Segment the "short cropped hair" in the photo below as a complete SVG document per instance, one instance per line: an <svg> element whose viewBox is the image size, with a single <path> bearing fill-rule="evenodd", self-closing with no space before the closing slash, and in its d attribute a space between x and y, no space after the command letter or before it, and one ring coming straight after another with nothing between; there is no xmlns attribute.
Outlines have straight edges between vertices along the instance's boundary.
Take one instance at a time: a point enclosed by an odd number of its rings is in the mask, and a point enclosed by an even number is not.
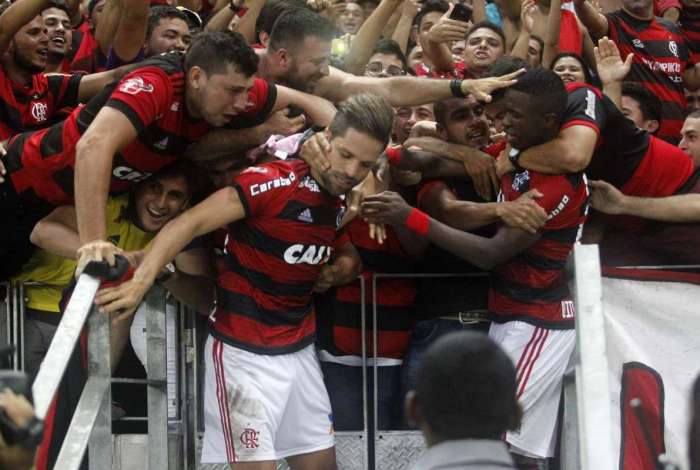
<svg viewBox="0 0 700 470"><path fill-rule="evenodd" d="M697 110L690 113L685 117L687 118L700 119L700 110Z"/></svg>
<svg viewBox="0 0 700 470"><path fill-rule="evenodd" d="M68 16L70 18L72 14L71 10L68 4L65 0L50 0L46 8L47 9L51 8L55 8L64 11Z"/></svg>
<svg viewBox="0 0 700 470"><path fill-rule="evenodd" d="M543 68L530 69L529 71L518 77L516 83L508 89L520 92L531 96L533 100L533 105L538 112L544 115L549 114L555 114L560 122L564 117L568 96L565 85L559 76L551 70Z"/></svg>
<svg viewBox="0 0 700 470"><path fill-rule="evenodd" d="M146 35L146 41L150 38L154 30L159 24L162 19L166 19L173 18L180 19L190 26L189 20L185 13L172 6L166 5L158 5L149 8Z"/></svg>
<svg viewBox="0 0 700 470"><path fill-rule="evenodd" d="M506 45L506 40L505 35L502 29L497 25L491 22L487 21L481 21L474 24L467 32L466 36L467 40L476 30L484 28L489 29L496 33L500 37L502 45L505 51Z"/></svg>
<svg viewBox="0 0 700 470"><path fill-rule="evenodd" d="M225 72L227 65L233 65L239 73L249 77L256 74L259 60L258 56L248 44L241 34L225 30L210 32L204 32L196 37L185 56L185 69L188 70L194 66L198 66L208 75Z"/></svg>
<svg viewBox="0 0 700 470"><path fill-rule="evenodd" d="M528 62L521 58L512 56L502 56L489 66L485 72L484 77L497 77L509 74L517 71L521 69L529 70L530 66ZM492 98L492 102L502 99L505 94L506 89L499 89L493 91L491 94Z"/></svg>
<svg viewBox="0 0 700 470"><path fill-rule="evenodd" d="M316 13L306 9L293 9L282 14L274 24L270 33L269 48L274 51L284 48L288 49L300 46L307 37L315 37L330 41L336 36L336 29L330 21Z"/></svg>
<svg viewBox="0 0 700 470"><path fill-rule="evenodd" d="M661 121L661 103L659 99L655 94L651 93L648 89L637 83L627 82L623 82L621 95L626 96L636 101L639 105L642 116L644 120L652 120Z"/></svg>
<svg viewBox="0 0 700 470"><path fill-rule="evenodd" d="M427 424L440 440L475 439L499 439L502 433L510 429L518 415L516 393L516 377L514 365L506 353L492 340L484 334L470 331L459 331L442 336L427 348L421 361L415 390L417 403Z"/></svg>
<svg viewBox="0 0 700 470"><path fill-rule="evenodd" d="M423 19L428 13L437 12L445 14L449 8L449 3L445 0L426 0L421 6L421 8L414 18L413 24L419 28Z"/></svg>
<svg viewBox="0 0 700 470"><path fill-rule="evenodd" d="M407 72L409 68L406 57L398 43L392 39L386 38L381 38L377 43L371 55L379 54L392 55L398 58L401 62L403 69Z"/></svg>
<svg viewBox="0 0 700 470"><path fill-rule="evenodd" d="M329 127L332 136L343 136L350 127L381 142L386 146L389 141L394 121L394 110L384 98L374 94L366 93L361 93L352 96L339 104L337 112Z"/></svg>
<svg viewBox="0 0 700 470"><path fill-rule="evenodd" d="M267 0L264 5L259 14L255 24L256 37L260 32L264 32L269 35L277 19L287 12L296 9L302 9L307 8L306 3L302 0Z"/></svg>

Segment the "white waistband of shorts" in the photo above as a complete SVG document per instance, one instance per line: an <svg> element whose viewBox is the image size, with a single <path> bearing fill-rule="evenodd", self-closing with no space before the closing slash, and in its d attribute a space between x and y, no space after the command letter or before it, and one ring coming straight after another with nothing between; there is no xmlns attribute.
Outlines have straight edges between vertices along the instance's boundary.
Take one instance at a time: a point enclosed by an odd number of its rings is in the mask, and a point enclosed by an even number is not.
<svg viewBox="0 0 700 470"><path fill-rule="evenodd" d="M319 359L324 362L329 362L349 366L362 367L362 357L353 355L337 356L332 355L330 352L322 349L318 351ZM397 366L402 364L402 360L393 358L384 358L380 357L376 358L377 366ZM367 359L367 365L373 366L375 358L369 357Z"/></svg>

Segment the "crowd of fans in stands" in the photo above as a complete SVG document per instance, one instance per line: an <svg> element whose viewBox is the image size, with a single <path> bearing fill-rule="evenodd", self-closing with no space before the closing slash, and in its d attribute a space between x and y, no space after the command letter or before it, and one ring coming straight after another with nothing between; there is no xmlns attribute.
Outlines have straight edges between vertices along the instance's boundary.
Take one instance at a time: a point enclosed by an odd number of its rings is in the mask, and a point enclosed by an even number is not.
<svg viewBox="0 0 700 470"><path fill-rule="evenodd" d="M376 426L381 430L421 427L449 439L489 439L483 458L499 456L488 465L542 468L556 455L556 434L562 378L575 345L573 304L567 285L566 262L575 242L600 243L603 263L614 265L697 264L697 223L700 219L700 61L700 5L694 0L522 0L421 0L132 0L19 0L3 3L0 18L0 163L0 207L7 223L0 234L0 280L40 284L26 287L25 359L27 372L36 375L60 320L66 288L88 262L126 258L131 266L126 283L101 290L95 301L112 316L112 364L116 368L128 344L144 340L138 305L152 283L160 283L177 299L210 318L206 353L204 462L258 462L260 469L274 468L274 460L286 457L292 468L329 469L335 466L332 431L363 429L365 409L376 400ZM479 420L494 423L486 431L466 424L453 434L420 395L465 365L458 360L417 371L425 350L437 337L462 329L482 330L501 346L515 367L515 383L501 373L486 388L517 399L497 411L486 405ZM508 369L493 346L467 334L478 357L485 349L498 370ZM56 452L48 438L37 468L50 468ZM441 401L486 400L483 392L466 398L433 389ZM364 366L376 366L363 390ZM499 446L502 433L513 460Z"/></svg>

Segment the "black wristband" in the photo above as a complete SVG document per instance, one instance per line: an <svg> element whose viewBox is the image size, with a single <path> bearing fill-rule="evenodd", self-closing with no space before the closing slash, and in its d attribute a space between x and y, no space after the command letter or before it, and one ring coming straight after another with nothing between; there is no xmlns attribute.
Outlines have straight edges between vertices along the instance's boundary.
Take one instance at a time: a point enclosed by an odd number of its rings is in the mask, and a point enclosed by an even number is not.
<svg viewBox="0 0 700 470"><path fill-rule="evenodd" d="M459 98L465 98L467 97L462 90L461 87L463 80L458 79L454 79L450 81L450 89L453 96Z"/></svg>

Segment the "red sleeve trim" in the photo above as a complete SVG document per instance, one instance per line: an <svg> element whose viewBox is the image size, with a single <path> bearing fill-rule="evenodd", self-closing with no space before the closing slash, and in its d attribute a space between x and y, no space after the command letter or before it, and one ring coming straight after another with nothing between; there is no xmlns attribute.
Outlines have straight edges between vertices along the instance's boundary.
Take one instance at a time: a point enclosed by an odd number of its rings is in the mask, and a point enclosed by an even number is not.
<svg viewBox="0 0 700 470"><path fill-rule="evenodd" d="M593 122L581 119L574 119L569 121L568 121L561 126L560 131L578 125L588 127L594 130L599 138L600 136L600 130L598 126Z"/></svg>

